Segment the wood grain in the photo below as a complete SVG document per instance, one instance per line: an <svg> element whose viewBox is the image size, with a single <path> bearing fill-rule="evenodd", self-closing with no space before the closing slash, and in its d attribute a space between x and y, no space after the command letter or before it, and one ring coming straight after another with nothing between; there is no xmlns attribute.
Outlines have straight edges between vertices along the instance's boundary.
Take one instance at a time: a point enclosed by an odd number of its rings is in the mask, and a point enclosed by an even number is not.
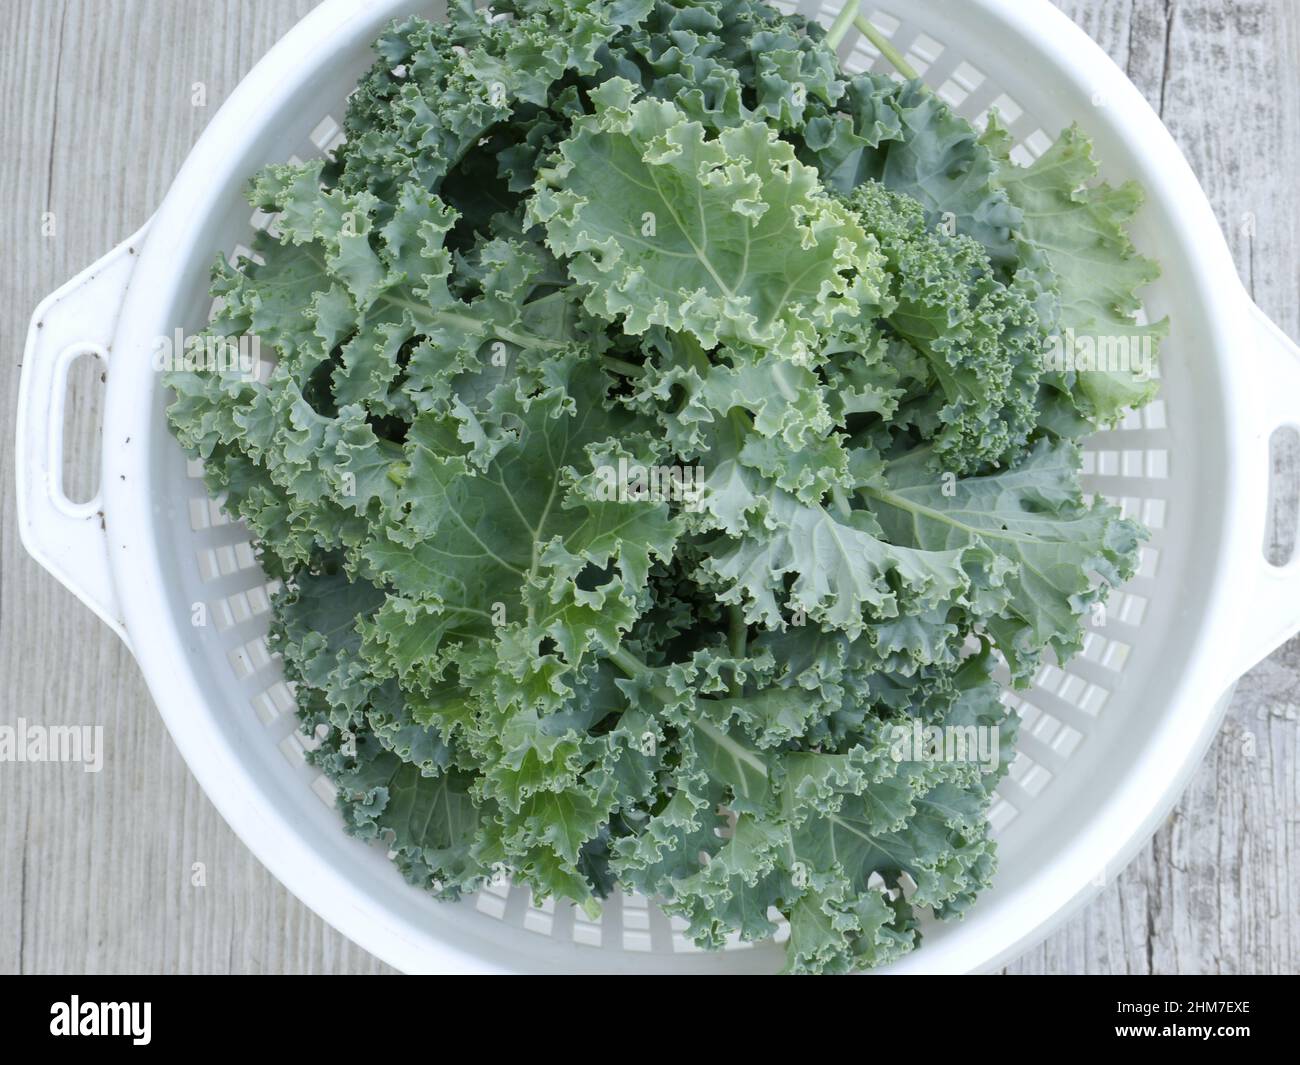
<svg viewBox="0 0 1300 1065"><path fill-rule="evenodd" d="M73 765L0 765L0 914L0 972L382 972L385 967L329 928L274 880L233 835L187 773L127 652L107 630L25 554L16 536L10 446L25 324L39 299L134 230L157 204L214 109L258 58L311 6L309 0L0 0L0 250L0 325L5 355L0 372L0 676L0 719L103 725L107 750L104 771L89 775ZM1093 904L1055 935L1008 968L1010 973L1293 972L1300 968L1300 758L1296 737L1300 700L1300 643L1292 643L1241 681L1225 727L1174 814L1144 851ZM1300 190L1300 5L1278 0L1057 0L1125 69L1162 115L1202 180L1256 301L1292 336L1300 336ZM92 375L76 382L74 403L87 414L68 436L70 474L91 454L99 398ZM1278 542L1292 537L1300 460L1293 446L1280 452L1276 468L1284 487L1273 521ZM206 107L193 104L195 83L205 86ZM41 232L45 213L53 212L54 235ZM195 863L202 863L206 884L195 886Z"/></svg>
<svg viewBox="0 0 1300 1065"><path fill-rule="evenodd" d="M1222 730L1177 808L1150 844L1086 911L1007 970L1014 973L1294 973L1300 966L1300 897L1295 886L1300 869L1300 767L1296 747L1296 706L1300 701L1300 644L1294 642L1242 679ZM1300 8L1284 0L1062 0L1058 2L1123 68L1160 113L1206 189L1240 270L1258 304L1292 337L1300 336L1300 282L1295 251L1300 245L1300 188L1295 181L1300 153ZM1281 450L1276 465L1279 487L1272 526L1274 555L1294 537L1296 488L1300 466L1294 445Z"/></svg>

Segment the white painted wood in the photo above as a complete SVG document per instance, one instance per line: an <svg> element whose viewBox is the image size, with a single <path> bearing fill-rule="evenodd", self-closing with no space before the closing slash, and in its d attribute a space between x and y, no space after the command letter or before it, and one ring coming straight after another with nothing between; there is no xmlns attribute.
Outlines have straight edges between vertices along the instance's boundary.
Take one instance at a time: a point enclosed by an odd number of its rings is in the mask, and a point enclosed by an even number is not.
<svg viewBox="0 0 1300 1065"><path fill-rule="evenodd" d="M107 629L29 559L16 538L10 446L22 343L28 317L39 299L135 229L155 207L208 117L253 62L311 6L309 0L4 0L0 5L0 297L0 394L0 721L101 724L107 750L103 772L89 775L70 765L0 765L0 914L0 972L380 972L386 968L322 923L264 871L231 833L188 775L129 656ZM1243 679L1224 730L1173 816L1135 862L1083 914L1009 968L1009 972L1295 972L1300 966L1300 758L1296 737L1300 700L1300 648L1297 641ZM1293 336L1300 336L1300 184L1300 6L1288 0L1056 0L1125 67L1163 115L1206 187L1257 301ZM1287 486L1275 523L1282 538L1292 529L1300 464L1294 449L1279 458L1278 473ZM88 453L93 417L69 437L69 471ZM98 403L93 379L76 381L75 401L93 415ZM42 213L54 214L54 236L42 236ZM196 82L206 89L206 107L192 104ZM207 885L195 887L195 863L202 863Z"/></svg>

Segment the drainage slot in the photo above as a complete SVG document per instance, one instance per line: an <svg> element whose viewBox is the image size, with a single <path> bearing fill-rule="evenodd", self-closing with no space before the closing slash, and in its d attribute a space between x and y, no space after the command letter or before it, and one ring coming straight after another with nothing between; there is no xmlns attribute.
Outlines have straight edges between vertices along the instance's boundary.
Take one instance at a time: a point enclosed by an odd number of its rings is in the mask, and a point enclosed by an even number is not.
<svg viewBox="0 0 1300 1065"><path fill-rule="evenodd" d="M91 351L76 358L67 369L63 433L62 490L67 499L74 503L86 503L96 495L100 482L103 401L105 390L107 364Z"/></svg>
<svg viewBox="0 0 1300 1065"><path fill-rule="evenodd" d="M1274 432L1270 440L1271 489L1266 530L1265 556L1273 566L1286 565L1294 555L1297 538L1297 522L1300 515L1300 432L1290 427L1284 427Z"/></svg>

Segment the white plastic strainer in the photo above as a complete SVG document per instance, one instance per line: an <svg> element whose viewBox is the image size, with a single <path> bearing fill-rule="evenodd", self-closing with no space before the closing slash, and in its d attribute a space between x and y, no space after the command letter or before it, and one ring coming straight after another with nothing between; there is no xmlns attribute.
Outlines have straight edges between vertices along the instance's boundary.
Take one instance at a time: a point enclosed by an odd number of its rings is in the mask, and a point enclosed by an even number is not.
<svg viewBox="0 0 1300 1065"><path fill-rule="evenodd" d="M597 923L567 905L533 907L525 891L504 886L454 904L441 903L403 882L382 851L345 836L327 783L304 763L289 692L267 647L268 591L245 530L213 503L164 426L165 395L149 356L156 337L202 328L209 314L208 269L215 253L249 244L253 224L241 188L264 163L317 154L334 144L347 94L371 61L370 44L390 18L412 11L437 16L439 5L400 0L326 0L281 41L238 87L195 147L156 216L139 233L40 304L29 333L21 383L17 447L20 526L27 549L122 636L135 655L172 734L203 788L238 834L295 894L357 943L403 970L744 972L777 969L781 950L772 942L710 954L695 950L653 904L635 897L613 898ZM1207 200L1167 132L1122 71L1048 0L883 0L862 10L945 98L973 120L997 105L1025 154L1037 155L1060 129L1077 120L1094 139L1109 180L1138 179L1149 193L1134 238L1165 270L1148 294L1148 311L1173 318L1159 401L1089 443L1087 481L1153 530L1139 575L1114 598L1105 625L1090 634L1084 654L1063 669L1044 666L1032 691L1008 698L1024 718L1020 753L992 811L1002 858L997 881L962 922L928 927L922 948L892 967L894 971L972 971L998 966L1038 940L1120 869L1166 814L1216 729L1229 688L1239 675L1300 628L1300 562L1270 568L1263 556L1270 434L1300 420L1300 352L1253 306L1238 279ZM109 363L100 493L87 505L71 505L60 484L66 370L84 352ZM851 33L841 48L847 70L885 66L868 42ZM791 7L831 23L840 0L807 0ZM191 624L195 603L206 603L210 624Z"/></svg>

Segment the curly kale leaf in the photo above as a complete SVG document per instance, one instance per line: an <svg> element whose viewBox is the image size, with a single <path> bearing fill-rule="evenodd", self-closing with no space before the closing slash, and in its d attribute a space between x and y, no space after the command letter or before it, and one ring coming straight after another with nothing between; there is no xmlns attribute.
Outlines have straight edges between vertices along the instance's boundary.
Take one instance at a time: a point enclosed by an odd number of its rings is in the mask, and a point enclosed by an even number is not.
<svg viewBox="0 0 1300 1065"><path fill-rule="evenodd" d="M866 230L880 242L891 282L892 307L883 319L890 330L925 356L931 374L922 400L903 410L922 425L924 438L933 441L935 464L958 474L1008 464L1021 454L1037 422L1037 397L1047 330L1030 297L1015 283L1003 284L993 273L983 247L973 239L930 227L918 203L869 180L855 190L848 200Z"/></svg>
<svg viewBox="0 0 1300 1065"><path fill-rule="evenodd" d="M1135 182L1116 187L1096 181L1100 170L1093 157L1091 143L1076 126L1064 131L1054 145L1030 166L1022 168L1009 164L1010 138L994 118L984 139L1004 160L997 177L1022 215L1017 230L1032 252L1046 258L1051 294L1057 301L1054 335L1060 352L1070 351L1074 365L1060 370L1081 414L1103 427L1115 424L1129 409L1143 406L1153 398L1159 385L1153 376L1160 341L1168 334L1168 321L1139 324L1139 290L1160 276L1158 263L1137 253L1126 227L1143 203L1143 192Z"/></svg>
<svg viewBox="0 0 1300 1065"><path fill-rule="evenodd" d="M994 850L983 817L1000 770L984 773L977 766L903 759L892 727L883 723L863 733L842 753L802 750L765 751L754 746L727 719L730 703L706 698L685 703L696 726L667 789L667 802L639 830L615 843L613 867L624 881L663 898L666 910L688 921L688 934L703 946L720 946L730 931L752 940L772 934L771 909L789 916L788 970L794 972L842 972L885 962L914 947L918 934L912 906L926 906L943 918L960 915L992 875ZM1015 731L989 677L986 658L971 661L947 686L931 691L917 709L930 724L978 722L1011 738Z"/></svg>
<svg viewBox="0 0 1300 1065"><path fill-rule="evenodd" d="M765 125L750 123L724 130L714 139L672 103L636 98L633 84L613 78L591 93L596 112L576 120L552 167L543 169L529 209L530 220L545 225L550 248L568 259L569 274L587 291L586 306L594 314L619 322L626 333L641 334L654 324L694 335L707 348L727 340L793 352L814 351L823 332L876 298L883 278L874 246L847 212L821 189L814 171L796 161L793 150Z"/></svg>
<svg viewBox="0 0 1300 1065"><path fill-rule="evenodd" d="M1008 598L983 624L1018 676L1026 677L1049 646L1062 662L1082 648L1083 621L1095 603L1103 602L1109 589L1133 576L1144 531L1110 504L1085 502L1078 483L1079 456L1074 444L1043 441L1016 468L945 485L930 473L919 455L911 455L885 466L886 486L864 488L863 495L890 541L932 551L953 550L980 543L1009 565L1000 580Z"/></svg>
<svg viewBox="0 0 1300 1065"><path fill-rule="evenodd" d="M841 105L810 123L805 157L817 166L827 184L846 195L867 181L875 181L921 205L929 226L944 225L979 242L996 269L1005 276L1015 269L1020 259L1013 235L1022 221L1021 210L1002 186L999 161L974 128L919 81L901 84L867 72L852 79Z"/></svg>

